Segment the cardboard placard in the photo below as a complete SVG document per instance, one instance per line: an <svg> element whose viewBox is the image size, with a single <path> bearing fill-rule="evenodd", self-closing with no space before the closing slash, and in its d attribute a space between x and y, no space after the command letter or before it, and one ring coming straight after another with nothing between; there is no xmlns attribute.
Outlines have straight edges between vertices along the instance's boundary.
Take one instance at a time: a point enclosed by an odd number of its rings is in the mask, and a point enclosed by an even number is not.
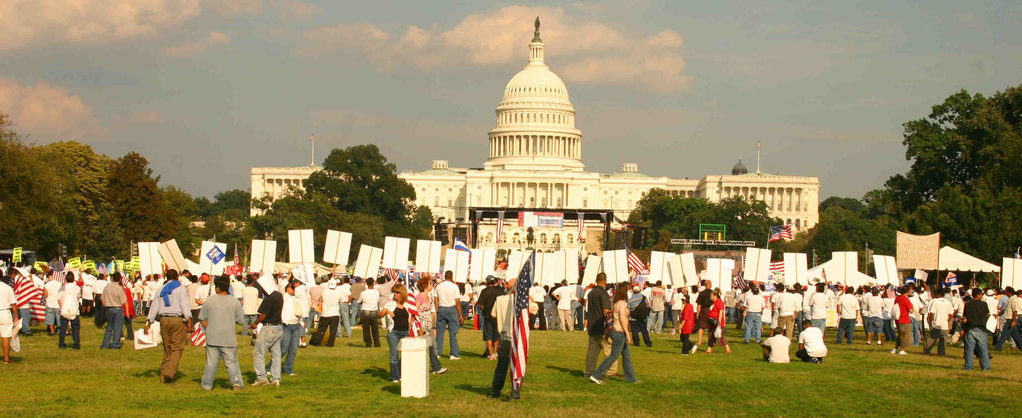
<svg viewBox="0 0 1022 418"><path fill-rule="evenodd" d="M656 251L652 251L651 256L650 273L647 279L654 283L660 280L666 286L671 286L682 285L686 282L683 276L681 260L678 254Z"/></svg>
<svg viewBox="0 0 1022 418"><path fill-rule="evenodd" d="M784 253L783 258L785 271L784 278L784 284L789 286L796 284L809 284L809 278L806 253Z"/></svg>
<svg viewBox="0 0 1022 418"><path fill-rule="evenodd" d="M1002 288L1009 286L1011 286L1017 290L1022 284L1022 259L1007 258L1003 258L1002 262L1001 277L1001 284Z"/></svg>
<svg viewBox="0 0 1022 418"><path fill-rule="evenodd" d="M70 269L81 269L82 266L80 257L75 257L70 259L69 259L67 263L66 262L66 267Z"/></svg>
<svg viewBox="0 0 1022 418"><path fill-rule="evenodd" d="M580 251L577 249L562 249L563 257L564 272L563 279L565 280L570 284L576 284L579 280L579 271L580 261L579 257Z"/></svg>
<svg viewBox="0 0 1022 418"><path fill-rule="evenodd" d="M509 280L518 277L525 262L526 261L527 253L519 250L512 250L508 258L508 267L506 273L506 278Z"/></svg>
<svg viewBox="0 0 1022 418"><path fill-rule="evenodd" d="M159 249L159 253L163 261L167 266L168 269L174 269L179 273L189 268L185 260L175 239L171 239L160 244Z"/></svg>
<svg viewBox="0 0 1022 418"><path fill-rule="evenodd" d="M613 250L611 251L604 251L602 256L603 270L606 274L608 283L630 282L630 277L627 262L627 250Z"/></svg>
<svg viewBox="0 0 1022 418"><path fill-rule="evenodd" d="M707 260L706 279L711 281L711 288L719 288L723 291L732 289L732 275L735 265L734 259L717 259L713 258Z"/></svg>
<svg viewBox="0 0 1022 418"><path fill-rule="evenodd" d="M582 285L585 286L596 283L596 276L602 272L602 257L594 255L588 255L583 275Z"/></svg>
<svg viewBox="0 0 1022 418"><path fill-rule="evenodd" d="M447 249L445 253L444 267L443 268L445 275L447 270L452 272L454 276L454 281L458 283L463 283L467 282L468 276L470 252L451 249Z"/></svg>
<svg viewBox="0 0 1022 418"><path fill-rule="evenodd" d="M363 244L361 246L357 257L353 274L355 277L368 278L374 278L378 277L380 265L382 261L383 251L382 249Z"/></svg>
<svg viewBox="0 0 1022 418"><path fill-rule="evenodd" d="M351 233L332 230L327 230L323 259L324 262L344 266L349 264L352 235Z"/></svg>
<svg viewBox="0 0 1022 418"><path fill-rule="evenodd" d="M744 263L744 280L751 281L765 282L770 274L769 265L772 252L769 249L747 248Z"/></svg>
<svg viewBox="0 0 1022 418"><path fill-rule="evenodd" d="M417 272L421 273L436 274L440 274L441 250L442 245L440 241L426 240L417 240L415 267Z"/></svg>
<svg viewBox="0 0 1022 418"><path fill-rule="evenodd" d="M199 270L197 274L205 273L214 276L222 274L226 265L226 244L209 241L203 241L200 248L199 259Z"/></svg>
<svg viewBox="0 0 1022 418"><path fill-rule="evenodd" d="M273 240L259 240L253 239L251 244L249 266L249 272L268 273L273 273L275 268L276 246L277 242Z"/></svg>
<svg viewBox="0 0 1022 418"><path fill-rule="evenodd" d="M16 247L14 248L13 249L12 258L12 262L15 263L20 263L22 260L23 247Z"/></svg>
<svg viewBox="0 0 1022 418"><path fill-rule="evenodd" d="M496 259L496 249L489 248L487 249L474 249L470 250L470 260L469 277L472 282L483 282L487 276L492 275L495 269Z"/></svg>
<svg viewBox="0 0 1022 418"><path fill-rule="evenodd" d="M313 234L313 230L309 229L304 229L300 230L288 230L289 246L289 263L303 263L307 262L311 263L315 263L314 255Z"/></svg>
<svg viewBox="0 0 1022 418"><path fill-rule="evenodd" d="M898 284L899 282L896 260L893 256L875 255L873 257L875 270L877 281L879 285Z"/></svg>
<svg viewBox="0 0 1022 418"><path fill-rule="evenodd" d="M384 268L408 271L408 267L407 263L408 259L410 243L410 239L387 236L385 239L385 245L381 265Z"/></svg>
<svg viewBox="0 0 1022 418"><path fill-rule="evenodd" d="M697 272L694 255L693 253L684 253L679 256L682 270L685 280L685 285L694 285L698 283L700 279Z"/></svg>
<svg viewBox="0 0 1022 418"><path fill-rule="evenodd" d="M143 276L143 277L155 274L162 274L162 268L163 260L159 253L160 242L138 242L137 245L140 263L139 270Z"/></svg>
<svg viewBox="0 0 1022 418"><path fill-rule="evenodd" d="M534 281L539 282L541 286L545 285L552 286L561 282L564 278L564 256L558 252L552 253L541 253L537 252L535 256L537 266Z"/></svg>
<svg viewBox="0 0 1022 418"><path fill-rule="evenodd" d="M315 268L313 263L302 263L295 266L291 269L292 276L303 282L306 285L310 285L315 282Z"/></svg>
<svg viewBox="0 0 1022 418"><path fill-rule="evenodd" d="M858 253L853 251L851 252L833 252L831 261L824 269L827 275L827 280L832 283L847 284L847 280L855 275L858 271L857 263L858 261Z"/></svg>

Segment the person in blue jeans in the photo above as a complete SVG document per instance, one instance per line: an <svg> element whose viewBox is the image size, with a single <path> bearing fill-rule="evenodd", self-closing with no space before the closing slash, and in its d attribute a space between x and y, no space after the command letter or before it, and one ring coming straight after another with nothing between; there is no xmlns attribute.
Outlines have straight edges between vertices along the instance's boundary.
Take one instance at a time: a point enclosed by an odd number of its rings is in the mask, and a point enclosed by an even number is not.
<svg viewBox="0 0 1022 418"><path fill-rule="evenodd" d="M399 383L401 376L400 354L398 349L401 339L409 336L409 332L410 314L406 308L405 303L407 299L407 290L404 285L399 284L394 286L393 291L393 300L387 303L382 310L378 314L380 318L388 317L391 318L390 325L386 337L389 349L389 355L390 377L392 382Z"/></svg>
<svg viewBox="0 0 1022 418"><path fill-rule="evenodd" d="M116 272L111 275L111 282L105 287L101 297L103 304L106 317L106 329L104 333L103 341L100 348L117 349L121 349L121 337L124 325L124 309L127 303L127 297L124 289L120 284L121 274Z"/></svg>
<svg viewBox="0 0 1022 418"><path fill-rule="evenodd" d="M983 292L981 288L972 289L972 299L965 304L963 317L965 321L963 325L965 331L964 352L964 370L974 370L974 357L978 357L982 371L990 370L990 363L988 347L989 332L984 328L989 317L989 309L987 304L982 300Z"/></svg>
<svg viewBox="0 0 1022 418"><path fill-rule="evenodd" d="M840 344L843 338L847 340L847 344L852 344L855 327L860 314L860 304L858 299L854 294L854 288L848 285L845 289L844 294L839 297L837 304L837 309L840 320L837 335L837 344Z"/></svg>
<svg viewBox="0 0 1022 418"><path fill-rule="evenodd" d="M614 295L612 314L612 327L609 333L612 344L611 352L590 377L591 381L602 385L604 376L613 363L620 357L624 372L625 381L629 383L638 383L632 363L628 341L630 332L629 318L630 314L628 307L628 282L619 283L615 290Z"/></svg>
<svg viewBox="0 0 1022 418"><path fill-rule="evenodd" d="M744 323L743 336L744 341L747 343L753 340L757 343L760 343L762 338L762 311L765 306L765 298L760 294L760 290L757 286L753 286L745 297L745 301L743 307L746 311Z"/></svg>
<svg viewBox="0 0 1022 418"><path fill-rule="evenodd" d="M444 332L450 332L450 360L456 360L460 359L460 352L458 344L457 335L461 324L464 320L459 301L460 293L458 286L453 281L453 271L445 271L445 280L438 285L436 289L438 305L436 326L437 330L437 354L442 355L444 343Z"/></svg>
<svg viewBox="0 0 1022 418"><path fill-rule="evenodd" d="M283 297L284 302L281 315L282 324L281 355L283 359L282 373L290 376L294 376L294 364L296 359L300 341L305 332L304 327L301 321L300 312L296 312L295 307L295 289L302 283L294 278L285 288L286 295Z"/></svg>

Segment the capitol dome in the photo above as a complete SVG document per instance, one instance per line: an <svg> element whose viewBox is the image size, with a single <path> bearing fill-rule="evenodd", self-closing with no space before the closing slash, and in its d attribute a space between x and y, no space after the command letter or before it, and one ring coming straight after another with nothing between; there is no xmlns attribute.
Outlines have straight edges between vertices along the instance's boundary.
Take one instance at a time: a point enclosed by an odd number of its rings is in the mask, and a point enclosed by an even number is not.
<svg viewBox="0 0 1022 418"><path fill-rule="evenodd" d="M539 21L537 17L534 38L529 44L530 54L528 64L510 79L505 88L503 96L496 109L496 126L489 131L490 153L484 168L492 170L559 170L582 171L584 167L581 161L581 131L574 127L575 112L566 87L562 79L549 69L544 60L544 46L539 33Z"/></svg>

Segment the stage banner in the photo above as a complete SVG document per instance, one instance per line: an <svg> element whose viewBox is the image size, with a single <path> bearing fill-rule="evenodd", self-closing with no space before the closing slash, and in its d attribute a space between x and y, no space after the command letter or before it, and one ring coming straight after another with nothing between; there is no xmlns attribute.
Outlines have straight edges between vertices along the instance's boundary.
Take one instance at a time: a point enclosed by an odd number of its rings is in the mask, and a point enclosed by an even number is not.
<svg viewBox="0 0 1022 418"><path fill-rule="evenodd" d="M564 218L563 213L545 212L535 212L527 211L518 213L518 223L519 227L531 227L554 228L562 228Z"/></svg>

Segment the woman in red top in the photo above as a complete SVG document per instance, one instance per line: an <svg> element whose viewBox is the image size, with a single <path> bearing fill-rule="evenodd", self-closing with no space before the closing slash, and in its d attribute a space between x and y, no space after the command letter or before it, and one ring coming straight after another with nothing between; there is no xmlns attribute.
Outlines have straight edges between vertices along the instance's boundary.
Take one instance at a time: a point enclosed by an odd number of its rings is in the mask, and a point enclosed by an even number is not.
<svg viewBox="0 0 1022 418"><path fill-rule="evenodd" d="M727 353L731 353L731 349L726 338L725 322L722 314L725 309L725 302L721 299L719 289L715 289L710 297L713 303L709 313L709 318L716 323L716 327L710 331L709 342L709 346L705 353L712 353L712 349L715 345L719 345L725 347ZM715 336L719 330L720 336L715 338Z"/></svg>
<svg viewBox="0 0 1022 418"><path fill-rule="evenodd" d="M894 301L895 305L894 309L899 309L898 316L896 323L899 338L895 348L890 353L895 354L906 355L906 349L912 342L910 314L914 309L909 298L913 289L907 286L903 286L898 289L898 295Z"/></svg>
<svg viewBox="0 0 1022 418"><path fill-rule="evenodd" d="M690 336L694 329L695 321L695 312L688 295L683 295L683 307L680 320L678 324L678 331L680 335L680 339L683 344L682 350L682 354L687 355L694 353L699 348L690 341Z"/></svg>

